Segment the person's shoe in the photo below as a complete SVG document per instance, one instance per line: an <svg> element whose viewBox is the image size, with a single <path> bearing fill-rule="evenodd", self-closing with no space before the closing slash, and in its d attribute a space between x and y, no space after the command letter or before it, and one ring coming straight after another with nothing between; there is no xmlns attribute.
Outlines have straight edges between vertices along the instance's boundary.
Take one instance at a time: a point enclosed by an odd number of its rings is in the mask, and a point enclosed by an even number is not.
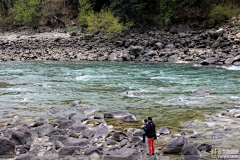
<svg viewBox="0 0 240 160"><path fill-rule="evenodd" d="M153 152L152 155L155 155Z"/></svg>

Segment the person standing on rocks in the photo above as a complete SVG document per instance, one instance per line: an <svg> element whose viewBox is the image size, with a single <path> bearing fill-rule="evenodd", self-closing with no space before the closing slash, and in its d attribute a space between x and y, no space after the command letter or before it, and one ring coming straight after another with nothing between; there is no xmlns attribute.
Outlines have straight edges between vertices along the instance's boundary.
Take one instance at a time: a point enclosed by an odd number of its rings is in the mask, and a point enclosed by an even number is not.
<svg viewBox="0 0 240 160"><path fill-rule="evenodd" d="M145 129L146 135L148 138L148 143L149 151L148 155L154 155L155 148L154 145L154 140L156 133L155 129L155 125L152 120L152 117L149 117L147 118L148 124L146 127L143 127L144 131Z"/></svg>

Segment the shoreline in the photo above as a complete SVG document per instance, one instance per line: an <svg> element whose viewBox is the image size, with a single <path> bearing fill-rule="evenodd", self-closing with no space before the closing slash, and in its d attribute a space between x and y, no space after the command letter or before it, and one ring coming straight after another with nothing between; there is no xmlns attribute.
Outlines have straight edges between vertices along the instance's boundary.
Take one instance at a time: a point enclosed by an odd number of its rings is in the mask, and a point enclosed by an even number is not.
<svg viewBox="0 0 240 160"><path fill-rule="evenodd" d="M37 30L25 30L18 32L5 32L0 35L0 61L27 61L31 60L42 61L120 61L118 62L127 61L154 62L154 63L163 62L175 63L184 62L196 63L203 65L229 65L240 66L240 30L237 19L232 19L228 26L222 27L216 29L198 30L191 29L187 26L176 27L172 27L169 32L164 32L157 30L147 31L143 31L143 33L128 33L123 36L113 37L102 37L94 35L81 33L76 33L76 36L71 36L67 33L65 33L65 29L55 31L44 28Z"/></svg>

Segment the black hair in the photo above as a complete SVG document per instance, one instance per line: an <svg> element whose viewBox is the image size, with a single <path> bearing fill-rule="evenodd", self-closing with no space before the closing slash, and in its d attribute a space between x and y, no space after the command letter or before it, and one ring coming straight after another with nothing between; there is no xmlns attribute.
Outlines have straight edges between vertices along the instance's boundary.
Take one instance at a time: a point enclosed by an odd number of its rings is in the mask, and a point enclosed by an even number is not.
<svg viewBox="0 0 240 160"><path fill-rule="evenodd" d="M147 122L147 119L144 119L144 122Z"/></svg>
<svg viewBox="0 0 240 160"><path fill-rule="evenodd" d="M148 117L147 119L151 121L152 121L152 117Z"/></svg>

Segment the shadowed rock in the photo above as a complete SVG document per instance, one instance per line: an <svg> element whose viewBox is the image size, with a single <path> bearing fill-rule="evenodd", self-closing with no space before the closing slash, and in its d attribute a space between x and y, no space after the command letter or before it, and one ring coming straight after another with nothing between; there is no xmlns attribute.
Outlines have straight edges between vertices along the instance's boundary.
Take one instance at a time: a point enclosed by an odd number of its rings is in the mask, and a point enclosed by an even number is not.
<svg viewBox="0 0 240 160"><path fill-rule="evenodd" d="M141 53L142 54L144 49L142 48L144 47L138 46L130 46L130 51L129 49L130 54L136 56L134 57L138 57Z"/></svg>
<svg viewBox="0 0 240 160"><path fill-rule="evenodd" d="M37 127L42 125L50 123L48 122L50 121L46 118L39 118L38 120L37 118L35 125L34 123L33 127Z"/></svg>
<svg viewBox="0 0 240 160"><path fill-rule="evenodd" d="M182 152L183 148L183 146L187 143L187 139L183 138L185 137L182 137L175 139L169 142L162 150L163 153L168 154L178 153Z"/></svg>
<svg viewBox="0 0 240 160"><path fill-rule="evenodd" d="M196 147L199 151L204 151L208 152L211 151L212 147L212 145L204 143L199 145Z"/></svg>
<svg viewBox="0 0 240 160"><path fill-rule="evenodd" d="M194 145L193 144L188 144L183 150L182 152L182 156L184 160L198 160L201 155L200 151L196 149Z"/></svg>
<svg viewBox="0 0 240 160"><path fill-rule="evenodd" d="M125 133L121 132L115 132L113 135L112 139L118 141L118 142L122 141L126 136L127 138L127 135Z"/></svg>
<svg viewBox="0 0 240 160"><path fill-rule="evenodd" d="M94 115L94 119L103 119L104 117L105 116L101 113L97 113Z"/></svg>
<svg viewBox="0 0 240 160"><path fill-rule="evenodd" d="M14 154L15 150L15 144L9 139L4 137L0 137L0 155L10 155Z"/></svg>
<svg viewBox="0 0 240 160"><path fill-rule="evenodd" d="M58 154L60 155L58 156L62 156L71 155L76 151L80 151L81 147L77 146L65 146L60 149Z"/></svg>

